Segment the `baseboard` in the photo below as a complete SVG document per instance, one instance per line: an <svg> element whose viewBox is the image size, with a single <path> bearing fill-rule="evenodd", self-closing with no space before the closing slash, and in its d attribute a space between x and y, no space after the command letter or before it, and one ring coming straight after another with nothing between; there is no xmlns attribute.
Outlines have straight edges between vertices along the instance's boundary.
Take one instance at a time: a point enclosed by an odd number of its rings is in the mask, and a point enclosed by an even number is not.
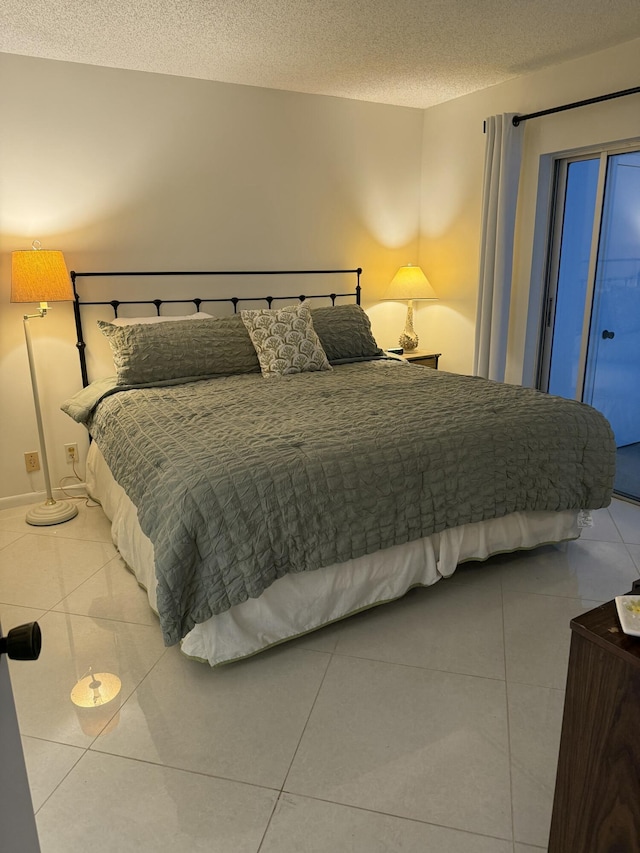
<svg viewBox="0 0 640 853"><path fill-rule="evenodd" d="M0 511L16 507L34 504L43 503L46 499L46 491L32 492L26 494L10 496L0 498ZM64 488L64 492L74 497L84 497L87 493L86 483L82 482ZM58 500L62 500L65 496L60 488L55 488L52 490L54 499Z"/></svg>

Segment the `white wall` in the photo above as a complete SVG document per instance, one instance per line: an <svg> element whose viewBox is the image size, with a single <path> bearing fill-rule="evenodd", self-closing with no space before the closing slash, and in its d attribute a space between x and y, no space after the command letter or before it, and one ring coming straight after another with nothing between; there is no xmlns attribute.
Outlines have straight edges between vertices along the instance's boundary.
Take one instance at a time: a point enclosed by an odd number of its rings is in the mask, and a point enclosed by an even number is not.
<svg viewBox="0 0 640 853"><path fill-rule="evenodd" d="M424 114L420 110L16 56L0 55L0 374L0 507L44 488L41 475L24 472L23 453L37 448L37 437L21 317L32 306L10 305L10 253L40 239L44 248L63 249L69 269L192 269L363 266L363 305L372 305L399 265L418 260L421 151ZM53 482L72 472L63 457L63 443L85 440L83 430L57 409L80 385L71 305L59 303L45 320L32 321ZM389 347L397 342L396 305L370 312L379 344Z"/></svg>
<svg viewBox="0 0 640 853"><path fill-rule="evenodd" d="M482 119L497 112L527 112L638 85L640 40L514 80L425 111L0 54L0 437L0 503L42 488L41 475L25 473L21 454L36 447L36 433L21 319L23 306L9 304L10 252L40 238L45 247L63 249L70 268L186 268L362 265L363 300L381 346L395 345L405 317L403 305L376 301L399 265L419 261L440 297L440 302L418 305L415 321L421 348L442 352L442 369L470 373L473 357L484 145ZM517 382L531 369L532 356L524 348L530 297L534 221L540 162L547 153L640 136L640 95L527 122L516 248L516 266L507 380ZM58 410L59 403L80 386L71 307L59 304L46 320L33 323L54 481L70 472L62 454L62 444L83 438L83 431Z"/></svg>
<svg viewBox="0 0 640 853"><path fill-rule="evenodd" d="M483 120L489 115L506 112L527 113L639 85L640 39L621 46L531 74L425 110L420 262L441 299L420 312L423 336L429 347L442 351L444 369L466 373L472 370L480 236L480 218L484 149ZM640 94L537 119L525 123L525 141L518 212L515 269L507 373L507 382L530 382L536 354L525 350L532 266L533 238L540 159L551 153L640 136ZM534 294L531 317L537 314L538 304Z"/></svg>

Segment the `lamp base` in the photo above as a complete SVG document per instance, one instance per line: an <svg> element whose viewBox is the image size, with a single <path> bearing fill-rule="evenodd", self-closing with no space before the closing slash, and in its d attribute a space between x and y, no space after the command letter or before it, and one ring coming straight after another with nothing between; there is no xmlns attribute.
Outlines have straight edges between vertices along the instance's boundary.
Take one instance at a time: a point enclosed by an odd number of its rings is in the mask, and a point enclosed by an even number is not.
<svg viewBox="0 0 640 853"><path fill-rule="evenodd" d="M406 331L400 336L399 343L401 345L403 352L409 352L417 349L418 345L418 338L416 334L410 335Z"/></svg>
<svg viewBox="0 0 640 853"><path fill-rule="evenodd" d="M46 526L58 524L65 522L77 516L78 512L78 506L68 501L48 501L30 509L27 513L26 518L26 523L37 526Z"/></svg>
<svg viewBox="0 0 640 853"><path fill-rule="evenodd" d="M398 342L405 352L416 349L418 345L418 337L413 327L413 304L412 300L408 300L408 306L405 327L403 332Z"/></svg>

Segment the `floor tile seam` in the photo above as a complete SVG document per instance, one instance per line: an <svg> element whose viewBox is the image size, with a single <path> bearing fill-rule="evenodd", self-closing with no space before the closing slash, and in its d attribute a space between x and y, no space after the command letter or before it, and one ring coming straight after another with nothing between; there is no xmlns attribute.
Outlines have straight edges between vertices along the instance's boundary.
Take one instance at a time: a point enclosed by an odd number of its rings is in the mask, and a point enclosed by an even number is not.
<svg viewBox="0 0 640 853"><path fill-rule="evenodd" d="M455 586L459 586L463 584L472 584L487 583L492 579L488 576L488 569L494 569L496 564L490 563L491 557L481 563L477 570L479 574L476 578L470 575L458 573L454 570L454 573L448 576L441 576L439 581L449 582ZM435 583L422 587L417 588L427 590L437 585ZM460 566L465 566L465 563L461 563ZM496 583L501 578L497 577Z"/></svg>
<svg viewBox="0 0 640 853"><path fill-rule="evenodd" d="M510 775L513 768L517 768L524 778L529 782L536 784L539 782L531 768L525 763L511 759L511 742L509 739L510 761ZM518 840L515 823L515 814L513 810L513 788L511 795L512 799L512 812L514 819L512 828L514 843L527 844L530 842ZM508 714L510 717L509 689L509 685L507 685L507 708ZM542 688L549 690L554 690L560 693L565 693L557 688Z"/></svg>
<svg viewBox="0 0 640 853"><path fill-rule="evenodd" d="M34 816L38 814L51 798L54 794L80 762L88 751L88 748L74 747L83 751L75 760L71 766L50 792L40 805L34 812ZM60 742L47 741L51 743L58 743ZM67 744L62 744L66 746L74 746Z"/></svg>
<svg viewBox="0 0 640 853"><path fill-rule="evenodd" d="M264 843L272 823L276 811L281 800L282 795L282 791L279 791L276 798L274 803L259 844L256 853L261 853Z"/></svg>
<svg viewBox="0 0 640 853"><path fill-rule="evenodd" d="M502 634L504 658L505 703L507 736L508 768L509 768L509 797L512 839L514 840L514 850L515 848L515 828L514 799L514 786L512 768L511 727L509 697L509 685L507 675L507 645L504 595L503 578L501 575L500 582L501 602Z"/></svg>
<svg viewBox="0 0 640 853"><path fill-rule="evenodd" d="M585 543L594 542L600 542L606 544L622 544L629 545L640 544L640 542L635 542L629 541L625 538L624 534L618 526L612 516L612 522L615 527L619 537L619 539L613 541L608 538L595 536L582 538L578 541Z"/></svg>
<svg viewBox="0 0 640 853"><path fill-rule="evenodd" d="M636 569L640 578L640 567L634 558L630 550L630 546L640 547L640 545L633 543L624 543L628 554L630 558L632 563Z"/></svg>
<svg viewBox="0 0 640 853"><path fill-rule="evenodd" d="M39 532L33 529L23 530L5 530L0 532L19 533L23 536L33 536L61 542L71 542L84 543L88 542L96 544L109 545L118 551L111 538L94 538L90 536L75 536L66 534L52 533L46 532L46 526L40 525L36 528ZM53 529L59 525L51 525Z"/></svg>
<svg viewBox="0 0 640 853"><path fill-rule="evenodd" d="M111 539L107 539L86 537L59 536L57 541L71 541L79 543L89 543L114 546L115 552L110 559L111 559L118 554L116 547Z"/></svg>
<svg viewBox="0 0 640 853"><path fill-rule="evenodd" d="M5 545L0 547L0 552L14 545L27 535L28 535L28 532L17 531L5 530L0 530L0 533L17 534L17 538L13 539Z"/></svg>
<svg viewBox="0 0 640 853"><path fill-rule="evenodd" d="M534 595L539 597L552 598L570 601L582 602L583 600L598 605L605 602L600 599L596 598L587 598L582 596L576 597L577 596L564 595L556 593L547 593L528 590L523 590L507 586L503 588L503 592L517 593L521 595Z"/></svg>
<svg viewBox="0 0 640 853"><path fill-rule="evenodd" d="M59 603L46 612L51 612L63 615L67 615L108 621L112 622L116 622L120 624L127 624L150 628L157 630L158 626L156 625L150 625L149 623L108 616L101 616L91 615L73 610L61 610L55 609L61 605Z"/></svg>
<svg viewBox="0 0 640 853"><path fill-rule="evenodd" d="M514 839L500 836L490 835L484 833L449 825L407 816L396 813L379 810L341 801L294 791L284 789L279 793L289 795L303 799L307 799L338 806L349 809L353 809L364 812L428 826L464 833L473 837L478 837L510 843L514 843Z"/></svg>
<svg viewBox="0 0 640 853"><path fill-rule="evenodd" d="M103 727L97 735L93 739L88 746L87 749L93 749L94 745L111 722L122 710L134 695L151 673L164 657L167 651L166 647L159 657L157 661L155 661L149 670L133 688L130 693L118 707L114 709L113 713L105 723Z"/></svg>
<svg viewBox="0 0 640 853"><path fill-rule="evenodd" d="M84 613L77 613L73 611L61 610L54 609L62 603L60 602L47 609L30 607L30 609L37 609L42 610L42 619L45 615L52 614L66 616L72 616L76 618L89 619L95 622L97 621L114 622L124 625L134 625L138 627L142 627L151 629L155 631L157 630L155 625L149 625L145 623L129 622L125 620L107 617L95 616Z"/></svg>
<svg viewBox="0 0 640 853"><path fill-rule="evenodd" d="M113 555L105 560L105 562L98 566L87 577L82 579L76 586L69 590L49 607L45 607L29 604L13 604L10 602L3 603L16 607L29 607L33 610L43 610L43 615L46 613L67 613L68 611L53 610L55 607L59 607L65 599L77 591L86 583L94 578L113 558ZM87 614L81 613L72 613L69 615L78 616L84 616ZM86 542L86 539L77 539L76 542Z"/></svg>
<svg viewBox="0 0 640 853"><path fill-rule="evenodd" d="M21 733L20 731L21 737L28 738L31 740L37 740L46 743L73 748L85 751L88 747L79 746L76 744L71 744L65 741L57 740L53 738L40 735Z"/></svg>
<svg viewBox="0 0 640 853"><path fill-rule="evenodd" d="M633 544L640 544L635 542L627 542L622 531L615 518L613 514L609 510L609 514L614 525L620 537L622 542L626 545ZM630 501L623 501L623 503L629 503L635 506L639 506Z"/></svg>
<svg viewBox="0 0 640 853"><path fill-rule="evenodd" d="M121 753L111 752L104 748L99 748L95 746L97 737L89 747L87 747L86 752L98 755L102 755L137 763L179 772L208 779L214 779L268 791L279 795L282 789L276 785L272 786L255 782L251 782L243 779L183 767L178 765L130 755L125 755Z"/></svg>
<svg viewBox="0 0 640 853"><path fill-rule="evenodd" d="M32 535L52 539L63 542L91 543L98 544L115 546L112 539L98 538L94 538L90 536L55 535L51 534L47 534L43 532L38 534L31 531L26 531L24 535Z"/></svg>
<svg viewBox="0 0 640 853"><path fill-rule="evenodd" d="M621 536L616 539L612 539L607 537L585 536L581 536L579 540L574 540L582 544L587 543L619 544L625 544Z"/></svg>
<svg viewBox="0 0 640 853"><path fill-rule="evenodd" d="M109 560L108 560L103 564L101 565L74 587L64 594L65 595L54 603L51 607L47 608L47 612L59 612L52 609L58 606L67 598L74 593L87 582L95 577L95 575L103 569ZM76 615L75 613L70 615Z"/></svg>
<svg viewBox="0 0 640 853"><path fill-rule="evenodd" d="M286 771L284 775L282 783L280 787L280 794L283 791L301 745L314 709L332 663L334 657L334 653L323 653L328 655L328 660L323 674L317 689L306 719Z"/></svg>
<svg viewBox="0 0 640 853"><path fill-rule="evenodd" d="M511 677L512 678L507 678L507 687L510 685L514 685L523 686L553 691L564 694L566 693L566 688L562 687L557 687L548 685L544 685L521 681Z"/></svg>
<svg viewBox="0 0 640 853"><path fill-rule="evenodd" d="M347 654L343 652L333 652L332 656L338 658L342 658L372 663L377 663L389 666L396 666L416 670L423 672L435 672L439 673L483 680L494 681L500 683L504 683L505 679L495 676L480 675L466 672L461 672L454 670L441 669L434 667L421 666L417 664L412 664L375 658L365 657L361 655Z"/></svg>
<svg viewBox="0 0 640 853"><path fill-rule="evenodd" d="M38 621L50 613L53 613L65 615L71 615L75 616L80 614L69 613L66 611L57 611L54 609L57 605L57 604L47 608L47 607L28 605L17 605L6 602L9 606L16 607L21 607L27 609L36 610L40 611L40 614L35 621ZM92 617L87 617L86 614L81 614L87 618L94 618Z"/></svg>
<svg viewBox="0 0 640 853"><path fill-rule="evenodd" d="M507 679L507 686L510 684L541 689L548 690L553 690L563 694L566 694L566 687L558 687L554 685L542 684L518 680L517 678L509 677Z"/></svg>
<svg viewBox="0 0 640 853"><path fill-rule="evenodd" d="M54 608L60 606L64 600L77 591L86 583L94 578L113 558L111 557L107 561L97 568L89 575L81 580L79 584L71 589L49 607L45 607L29 604L15 604L8 601L4 603L13 607L29 607L34 610L42 610L48 613L51 611L61 613L65 613L68 611L54 611ZM87 614L75 614L74 612L73 616L83 616Z"/></svg>
<svg viewBox="0 0 640 853"><path fill-rule="evenodd" d="M8 607L12 607L40 611L44 615L48 610L42 607L35 607L31 605L17 604L7 601L0 601L0 607L4 606ZM7 627L5 624L5 630Z"/></svg>

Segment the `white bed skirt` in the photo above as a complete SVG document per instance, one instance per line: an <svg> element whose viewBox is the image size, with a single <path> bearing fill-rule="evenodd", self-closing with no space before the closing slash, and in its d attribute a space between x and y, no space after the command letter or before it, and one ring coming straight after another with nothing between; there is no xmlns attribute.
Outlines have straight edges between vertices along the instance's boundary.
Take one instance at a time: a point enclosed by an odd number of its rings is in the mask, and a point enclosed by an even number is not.
<svg viewBox="0 0 640 853"><path fill-rule="evenodd" d="M577 511L514 513L502 518L459 526L428 537L315 571L291 574L278 579L258 599L251 599L194 627L181 643L182 650L187 656L207 661L213 666L247 657L270 646L309 632L361 610L401 597L414 585L428 586L453 573L459 563L470 560L483 560L495 554L578 538L580 534ZM90 495L100 502L112 525L112 538L122 557L146 591L153 611L157 612L153 545L140 529L136 508L114 479L100 451L93 441L87 460L87 486Z"/></svg>

